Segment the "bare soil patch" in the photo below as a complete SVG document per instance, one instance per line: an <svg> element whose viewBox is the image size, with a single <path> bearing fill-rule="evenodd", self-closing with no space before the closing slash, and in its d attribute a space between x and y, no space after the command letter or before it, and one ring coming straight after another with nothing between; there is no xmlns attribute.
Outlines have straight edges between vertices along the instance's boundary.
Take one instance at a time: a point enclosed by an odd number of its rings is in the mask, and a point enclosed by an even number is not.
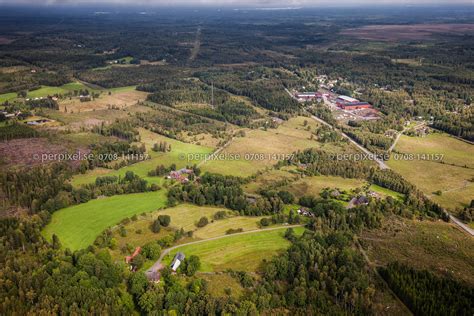
<svg viewBox="0 0 474 316"><path fill-rule="evenodd" d="M474 24L413 24L411 25L373 25L347 29L342 31L340 34L352 36L362 39L372 40L387 41L414 40L420 40L432 38L434 35L447 34L453 34L457 35L470 34L474 34Z"/></svg>
<svg viewBox="0 0 474 316"><path fill-rule="evenodd" d="M21 167L32 166L55 162L58 160L48 160L40 158L45 154L61 154L72 151L60 144L55 144L44 138L25 138L23 139L15 139L13 140L0 142L0 157L2 157L1 164L8 166L17 166ZM79 160L72 160L70 162L72 166L77 167L81 164ZM88 153L89 149L83 148L85 149L76 149L82 153Z"/></svg>

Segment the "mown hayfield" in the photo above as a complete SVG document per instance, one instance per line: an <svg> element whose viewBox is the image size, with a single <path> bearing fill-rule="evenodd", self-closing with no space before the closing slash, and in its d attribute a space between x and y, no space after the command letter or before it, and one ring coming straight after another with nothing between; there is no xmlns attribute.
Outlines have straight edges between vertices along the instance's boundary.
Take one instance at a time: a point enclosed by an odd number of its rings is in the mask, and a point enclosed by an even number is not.
<svg viewBox="0 0 474 316"><path fill-rule="evenodd" d="M199 163L201 159L196 160L192 159L187 161L187 154L191 153L208 154L212 152L214 148L185 143L157 134L144 129L140 129L141 143L145 144L150 159L133 164L116 170L108 169L97 169L89 171L87 173L74 176L71 183L75 186L88 183L94 182L97 176L106 175L124 176L127 171L131 171L148 181L150 183L155 183L159 185L163 184L164 177L149 177L148 172L154 169L159 165L171 166L174 162L178 168ZM154 152L152 149L154 143L165 142L172 147L170 152Z"/></svg>
<svg viewBox="0 0 474 316"><path fill-rule="evenodd" d="M39 89L28 91L27 98L31 98L44 97L53 95L58 94L65 94L71 92L75 90L83 90L87 89L90 92L96 92L97 90L88 87L81 83L77 82L73 82L60 86L56 87L50 86L43 86Z"/></svg>
<svg viewBox="0 0 474 316"><path fill-rule="evenodd" d="M343 190L349 191L353 189L360 188L367 184L366 180L345 178L334 176L313 176L311 177L306 177L294 182L287 186L281 188L293 193L296 197L300 197L306 195L319 196L319 193L325 188L337 188Z"/></svg>
<svg viewBox="0 0 474 316"><path fill-rule="evenodd" d="M474 146L470 144L455 138L445 133L433 133L423 137L412 137L404 135L401 136L396 146L395 151L403 153L432 154L444 154L443 161L447 164L454 164L458 166L466 166L474 168Z"/></svg>
<svg viewBox="0 0 474 316"><path fill-rule="evenodd" d="M135 86L131 86L129 87L123 87L112 89L104 90L100 96L92 101L82 102L77 98L65 99L61 100L59 104L59 110L65 112L69 112L76 113L74 112L94 111L104 109L108 109L112 107L123 109L128 107L140 101L145 100L148 93L135 90Z"/></svg>
<svg viewBox="0 0 474 316"><path fill-rule="evenodd" d="M271 154L287 155L291 154L297 150L301 150L312 147L322 147L331 151L340 151L343 149L335 145L327 144L322 144L311 138L311 131L308 131L304 125L304 121L307 121L307 125L313 132L318 124L315 121L305 117L295 117L283 123L276 129L269 129L265 131L261 129L253 130L247 130L245 137L235 138L230 145L223 150L221 154L234 155L240 155L240 159L214 160L209 161L202 165L202 169L206 171L230 175L243 176L249 176L254 174L258 171L274 165L278 162L278 157L270 157Z"/></svg>
<svg viewBox="0 0 474 316"><path fill-rule="evenodd" d="M225 210L231 212L233 212L223 207L205 206L200 206L189 204L180 204L180 205L157 212L151 213L152 220L156 218L160 215L169 215L171 218L171 222L170 226L180 230L182 228L186 231L194 230L198 228L195 225L201 217L207 217L211 222L213 215L219 211Z"/></svg>
<svg viewBox="0 0 474 316"><path fill-rule="evenodd" d="M250 217L236 216L234 211L221 207L207 206L198 206L191 204L181 204L174 207L155 211L139 216L137 220L127 223L124 227L128 233L126 237L120 236L119 231L114 229L114 237L118 242L118 249L112 254L116 254L120 248L128 244L132 245L133 247L142 246L148 242L160 239L167 235L171 234L176 230L182 229L186 232L193 231L193 238L187 237L178 243L185 243L194 240L211 238L226 235L226 231L231 228L235 229L241 228L245 231L256 230L260 228L258 224L262 217ZM168 215L172 218L169 228L162 227L160 233L152 233L151 226L154 221L160 215ZM221 220L213 220L214 214L223 210L227 211L229 217ZM209 224L199 229L196 224L202 216L209 218Z"/></svg>
<svg viewBox="0 0 474 316"><path fill-rule="evenodd" d="M385 222L382 228L361 233L360 239L370 259L378 265L385 265L395 260L418 269L428 269L443 276L451 276L466 281L474 286L474 239L454 225L439 221L419 221L391 218Z"/></svg>
<svg viewBox="0 0 474 316"><path fill-rule="evenodd" d="M166 205L166 191L162 190L157 192L152 192L122 195L92 200L86 203L72 206L56 211L52 216L51 222L44 228L43 233L46 238L50 240L52 235L56 234L59 238L64 248L69 248L72 250L76 250L84 248L92 244L97 236L108 227L118 224L123 219L138 214L155 210Z"/></svg>
<svg viewBox="0 0 474 316"><path fill-rule="evenodd" d="M191 245L180 247L170 252L165 263L168 263L178 251L183 252L186 256L195 255L200 257L201 265L200 272L210 272L223 271L227 269L231 269L243 271L256 271L264 260L269 260L275 255L290 246L290 242L284 238L286 229L282 227L282 229L258 232L232 236ZM305 231L303 227L293 228L297 234L301 234Z"/></svg>
<svg viewBox="0 0 474 316"><path fill-rule="evenodd" d="M213 221L215 222L210 223L204 227L196 230L193 236L199 239L206 239L226 235L226 231L230 229L236 229L241 228L246 231L256 230L260 228L259 221L264 217L248 217L239 216L218 220Z"/></svg>
<svg viewBox="0 0 474 316"><path fill-rule="evenodd" d="M474 196L474 164L474 146L443 133L434 133L424 137L414 137L402 136L397 144L395 151L403 153L428 154L444 154L444 164L437 161L417 160L398 160L392 159L388 162L389 166L406 178L409 181L414 184L428 196L436 202L447 208L464 207L471 201ZM441 195L433 194L438 191L441 191Z"/></svg>

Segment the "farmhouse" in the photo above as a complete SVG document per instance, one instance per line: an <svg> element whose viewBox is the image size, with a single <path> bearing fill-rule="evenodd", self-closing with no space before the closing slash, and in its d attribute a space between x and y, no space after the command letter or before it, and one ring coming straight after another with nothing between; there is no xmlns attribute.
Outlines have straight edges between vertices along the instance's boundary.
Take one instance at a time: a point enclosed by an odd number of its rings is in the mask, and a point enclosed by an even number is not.
<svg viewBox="0 0 474 316"><path fill-rule="evenodd" d="M347 208L351 208L362 205L367 205L369 202L368 198L365 196L361 195L361 196L354 197L350 200L348 205Z"/></svg>
<svg viewBox="0 0 474 316"><path fill-rule="evenodd" d="M297 212L300 216L301 215L308 217L314 217L314 214L310 211L305 208L301 208L297 210Z"/></svg>
<svg viewBox="0 0 474 316"><path fill-rule="evenodd" d="M177 252L172 262L171 263L170 268L174 271L176 271L182 262L184 260L185 256L182 252Z"/></svg>
<svg viewBox="0 0 474 316"><path fill-rule="evenodd" d="M186 182L188 182L190 180L185 176L193 173L193 170L191 169L183 168L176 171L170 171L169 175L167 177L168 179L172 179L177 180L183 183Z"/></svg>

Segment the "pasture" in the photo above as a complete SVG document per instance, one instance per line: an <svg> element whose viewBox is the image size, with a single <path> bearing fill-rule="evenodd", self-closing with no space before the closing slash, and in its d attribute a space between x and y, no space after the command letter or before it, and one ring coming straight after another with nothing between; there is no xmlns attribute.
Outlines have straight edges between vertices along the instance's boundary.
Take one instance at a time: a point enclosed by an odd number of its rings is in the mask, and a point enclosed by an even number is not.
<svg viewBox="0 0 474 316"><path fill-rule="evenodd" d="M191 245L180 247L172 251L166 258L165 263L169 263L174 256L178 251L183 252L186 256L195 255L199 256L201 263L200 272L211 272L224 271L227 269L231 269L250 272L257 271L264 260L270 260L275 255L289 247L290 243L284 236L286 230L283 226L282 229L265 231L232 236ZM301 235L304 231L303 227L294 228L295 233Z"/></svg>
<svg viewBox="0 0 474 316"><path fill-rule="evenodd" d="M236 138L221 152L224 159L211 160L202 165L202 170L211 172L245 177L250 176L261 170L272 167L280 160L278 156L291 154L295 151L313 147L321 147L330 151L342 151L341 147L334 144L323 144L311 138L313 132L318 125L315 121L305 117L296 117L282 123L278 128L265 130L261 129L251 130L245 130L246 136ZM305 127L304 121L308 122Z"/></svg>
<svg viewBox="0 0 474 316"><path fill-rule="evenodd" d="M152 192L122 195L92 200L86 203L75 205L56 211L52 216L51 222L44 228L42 232L45 237L50 241L52 235L56 234L59 238L63 247L73 250L78 250L86 247L92 244L97 236L107 228L117 224L123 219L138 214L155 210L166 205L166 191L162 190L157 192Z"/></svg>
<svg viewBox="0 0 474 316"><path fill-rule="evenodd" d="M474 195L474 158L474 146L454 138L444 133L434 133L424 137L414 137L402 136L397 144L395 150L400 153L417 154L440 154L444 155L442 162L416 159L412 160L396 160L392 158L388 163L391 168L398 172L409 181L414 184L428 196L436 202L447 208L463 207L469 203ZM441 195L434 193L438 191L442 192Z"/></svg>
<svg viewBox="0 0 474 316"><path fill-rule="evenodd" d="M97 90L91 88L79 82L71 82L58 87L48 86L43 86L39 89L28 91L27 98L32 98L45 97L54 95L58 94L58 95L70 93L76 90L86 90L86 89L90 92L97 92Z"/></svg>

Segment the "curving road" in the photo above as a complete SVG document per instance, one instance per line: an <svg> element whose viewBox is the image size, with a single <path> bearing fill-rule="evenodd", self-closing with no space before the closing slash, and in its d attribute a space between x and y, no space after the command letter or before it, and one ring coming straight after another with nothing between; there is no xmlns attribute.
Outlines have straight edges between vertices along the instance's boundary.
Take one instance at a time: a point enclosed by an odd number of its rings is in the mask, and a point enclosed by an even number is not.
<svg viewBox="0 0 474 316"><path fill-rule="evenodd" d="M152 278L158 270L159 271L162 267L161 263L164 257L170 253L171 251L181 247L211 241L231 237L238 235L241 235L255 233L265 231L279 230L289 228L302 227L305 225L288 225L286 226L282 226L270 228L253 230L237 233L219 236L201 240L199 240L187 243L174 246L163 250L160 256L156 262L145 272L148 278Z"/></svg>

